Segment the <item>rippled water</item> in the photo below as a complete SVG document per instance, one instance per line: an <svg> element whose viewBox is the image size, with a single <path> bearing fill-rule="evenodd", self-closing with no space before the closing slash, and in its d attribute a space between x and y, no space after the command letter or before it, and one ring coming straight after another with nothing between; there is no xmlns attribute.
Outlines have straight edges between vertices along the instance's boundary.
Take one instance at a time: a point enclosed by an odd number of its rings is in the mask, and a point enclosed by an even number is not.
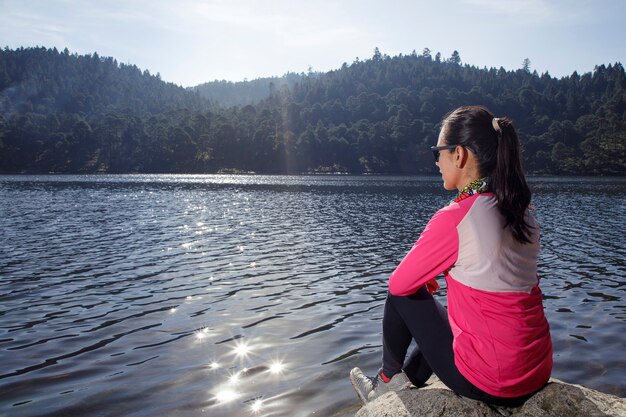
<svg viewBox="0 0 626 417"><path fill-rule="evenodd" d="M351 415L359 406L346 375L354 365L375 372L380 361L380 327L388 275L412 244L431 215L454 196L442 190L439 178L319 176L126 176L0 176L0 414L15 416L155 416L274 416ZM626 395L624 344L626 327L624 218L626 213L626 179L578 179L550 178L533 180L535 212L543 227L540 271L555 347L555 377L622 396Z"/></svg>

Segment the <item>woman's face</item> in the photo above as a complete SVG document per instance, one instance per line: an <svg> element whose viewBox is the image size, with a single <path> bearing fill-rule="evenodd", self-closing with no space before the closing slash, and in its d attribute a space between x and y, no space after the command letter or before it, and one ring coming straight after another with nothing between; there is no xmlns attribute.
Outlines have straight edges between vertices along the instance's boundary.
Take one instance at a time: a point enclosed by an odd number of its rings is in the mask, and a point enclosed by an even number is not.
<svg viewBox="0 0 626 417"><path fill-rule="evenodd" d="M460 172L456 164L456 149L451 150L444 150L440 151L439 161L436 163L442 176L444 188L447 190L456 190L458 185ZM445 141L445 126L441 129L438 140L437 146L443 146L448 144Z"/></svg>

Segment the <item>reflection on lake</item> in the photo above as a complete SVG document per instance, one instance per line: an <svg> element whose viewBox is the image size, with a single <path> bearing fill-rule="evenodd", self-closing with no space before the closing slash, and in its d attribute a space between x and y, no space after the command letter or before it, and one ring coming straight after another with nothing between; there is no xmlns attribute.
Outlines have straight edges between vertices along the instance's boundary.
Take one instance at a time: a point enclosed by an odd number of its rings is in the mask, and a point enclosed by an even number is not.
<svg viewBox="0 0 626 417"><path fill-rule="evenodd" d="M0 176L0 414L15 416L79 415L84 416L155 415L270 416L349 415L360 406L346 375L354 365L375 372L380 362L380 327L388 275L412 244L431 215L454 196L441 188L440 179L415 177L122 175L118 176ZM624 219L626 212L626 179L532 179L537 217L543 226L540 274L555 347L555 377L622 396L626 395L624 347L626 326Z"/></svg>

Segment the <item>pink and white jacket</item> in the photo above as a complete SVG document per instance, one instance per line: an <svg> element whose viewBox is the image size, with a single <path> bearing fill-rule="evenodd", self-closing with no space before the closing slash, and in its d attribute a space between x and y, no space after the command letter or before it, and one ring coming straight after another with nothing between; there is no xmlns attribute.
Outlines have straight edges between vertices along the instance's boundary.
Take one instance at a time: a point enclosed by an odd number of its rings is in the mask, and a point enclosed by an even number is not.
<svg viewBox="0 0 626 417"><path fill-rule="evenodd" d="M480 389L494 396L510 398L528 394L542 387L550 377L552 366L552 347L548 324L544 314L537 270L537 258L539 250L539 223L527 212L526 222L532 226L531 243L522 244L515 240L498 209L492 193L473 194L440 210L430 220L418 240L390 277L389 288L391 294L403 296L411 294L443 272L447 285L448 315L454 338L453 345L456 366L467 379Z"/></svg>

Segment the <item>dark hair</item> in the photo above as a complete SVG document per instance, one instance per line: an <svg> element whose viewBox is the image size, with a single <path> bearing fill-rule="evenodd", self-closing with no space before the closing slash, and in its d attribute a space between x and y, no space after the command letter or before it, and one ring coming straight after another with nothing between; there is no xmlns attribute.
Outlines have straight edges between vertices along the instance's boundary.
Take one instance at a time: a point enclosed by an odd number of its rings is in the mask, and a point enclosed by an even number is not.
<svg viewBox="0 0 626 417"><path fill-rule="evenodd" d="M472 152L477 158L481 177L489 177L489 190L495 194L497 201L497 207L505 219L505 226L510 228L516 240L522 243L529 243L530 230L531 226L525 221L525 214L531 199L531 192L528 186L522 167L520 155L521 151L518 137L510 119L505 117L494 119L494 115L487 109L481 106L465 106L457 109L445 116L442 123L443 138L446 145L460 145Z"/></svg>

